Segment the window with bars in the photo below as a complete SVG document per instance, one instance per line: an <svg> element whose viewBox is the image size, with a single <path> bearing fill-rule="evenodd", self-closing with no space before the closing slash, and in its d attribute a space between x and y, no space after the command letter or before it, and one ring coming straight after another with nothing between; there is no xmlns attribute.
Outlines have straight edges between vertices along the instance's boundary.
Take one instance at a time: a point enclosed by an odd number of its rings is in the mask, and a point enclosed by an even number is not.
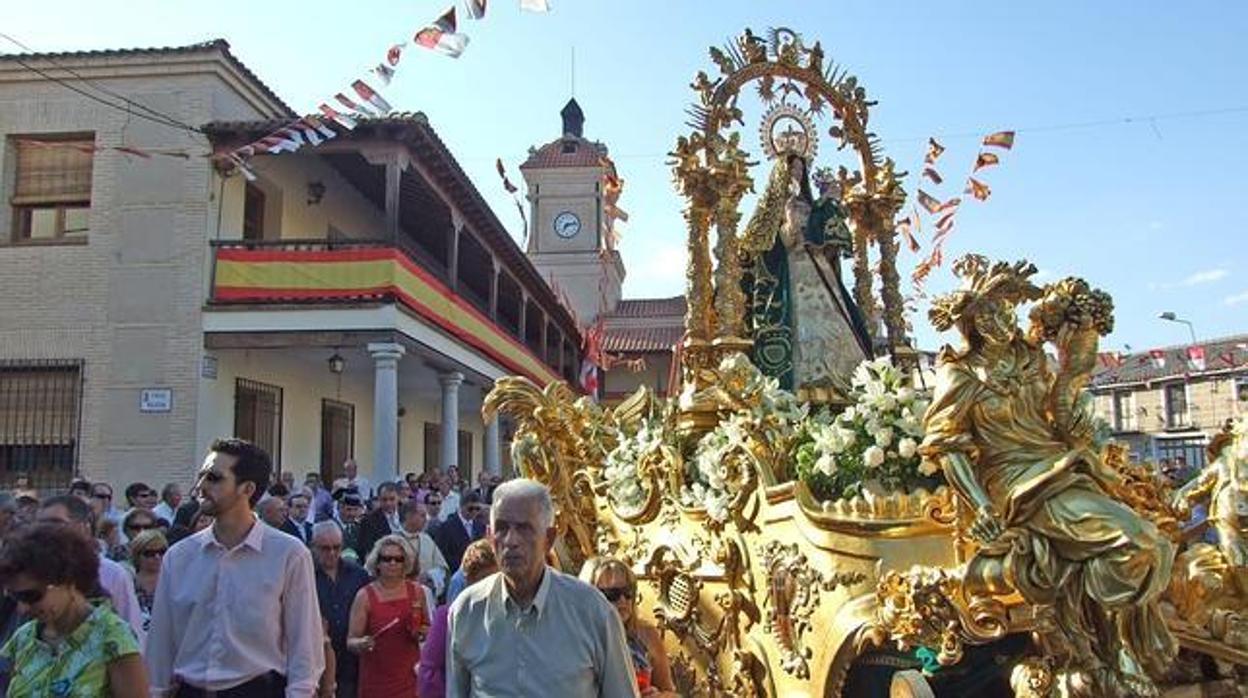
<svg viewBox="0 0 1248 698"><path fill-rule="evenodd" d="M6 489L23 485L46 493L67 487L77 471L79 459L82 383L82 360L0 360L0 486Z"/></svg>
<svg viewBox="0 0 1248 698"><path fill-rule="evenodd" d="M426 471L440 465L441 431L440 423L424 422L424 467ZM460 475L466 477L472 472L473 450L473 441L471 432L460 430L457 435L457 464Z"/></svg>
<svg viewBox="0 0 1248 698"><path fill-rule="evenodd" d="M14 213L14 236L17 241L49 241L78 238L88 232L94 152L94 137L90 135L15 137L16 166L12 202Z"/></svg>
<svg viewBox="0 0 1248 698"><path fill-rule="evenodd" d="M236 381L234 433L236 437L249 441L266 450L271 456L275 469L280 472L281 437L283 394L281 387L239 377Z"/></svg>
<svg viewBox="0 0 1248 698"><path fill-rule="evenodd" d="M331 399L323 399L321 414L321 458L320 471L323 482L329 483L343 475L343 463L352 456L354 451L354 405Z"/></svg>

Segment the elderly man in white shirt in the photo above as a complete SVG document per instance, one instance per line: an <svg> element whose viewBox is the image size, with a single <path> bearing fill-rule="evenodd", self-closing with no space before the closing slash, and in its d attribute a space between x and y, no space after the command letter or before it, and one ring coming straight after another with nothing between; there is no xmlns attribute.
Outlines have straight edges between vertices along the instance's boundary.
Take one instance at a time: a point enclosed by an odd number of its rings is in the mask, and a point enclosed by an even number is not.
<svg viewBox="0 0 1248 698"><path fill-rule="evenodd" d="M494 698L504 696L542 696L546 698L635 698L639 693L620 617L597 589L545 565L545 559L555 540L553 506L548 489L534 480L518 479L502 484L494 493L491 521L494 548L502 571L465 589L450 608L446 668L446 695L450 698Z"/></svg>
<svg viewBox="0 0 1248 698"><path fill-rule="evenodd" d="M270 477L272 465L268 453L246 441L232 439L215 441L199 474L200 510L216 518L213 526L177 542L165 555L154 601L146 662L153 697L204 698L225 691L250 698L309 698L315 694L325 665L322 622L319 615L312 558L306 547L297 539L257 521L252 510Z"/></svg>

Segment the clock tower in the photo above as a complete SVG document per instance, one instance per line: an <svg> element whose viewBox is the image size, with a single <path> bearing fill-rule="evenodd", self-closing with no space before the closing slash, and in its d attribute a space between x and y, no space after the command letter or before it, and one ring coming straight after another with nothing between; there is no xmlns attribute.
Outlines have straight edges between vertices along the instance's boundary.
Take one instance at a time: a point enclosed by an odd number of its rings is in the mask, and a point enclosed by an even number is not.
<svg viewBox="0 0 1248 698"><path fill-rule="evenodd" d="M610 314L620 301L624 269L619 253L613 249L605 227L603 208L603 183L612 166L606 159L606 145L586 139L583 134L584 114L574 98L561 110L562 136L540 147L530 148L529 157L520 168L527 186L527 196L531 209L526 252L535 266L557 292L567 300L583 328L593 322L599 314Z"/></svg>

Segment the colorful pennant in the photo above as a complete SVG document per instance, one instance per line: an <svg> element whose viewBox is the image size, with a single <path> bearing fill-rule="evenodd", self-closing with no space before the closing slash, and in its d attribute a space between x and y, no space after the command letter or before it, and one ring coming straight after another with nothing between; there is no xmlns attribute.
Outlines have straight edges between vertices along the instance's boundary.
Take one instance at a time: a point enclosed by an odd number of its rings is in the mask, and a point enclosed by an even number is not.
<svg viewBox="0 0 1248 698"><path fill-rule="evenodd" d="M936 185L940 185L944 180L934 167L929 165L924 167L922 171L922 176L927 178Z"/></svg>
<svg viewBox="0 0 1248 698"><path fill-rule="evenodd" d="M930 165L935 163L935 162L945 150L945 147L936 141L934 137L929 137L927 152L925 156L924 163Z"/></svg>
<svg viewBox="0 0 1248 698"><path fill-rule="evenodd" d="M917 192L918 203L931 214L935 214L940 210L941 204L939 200L920 189Z"/></svg>
<svg viewBox="0 0 1248 698"><path fill-rule="evenodd" d="M1001 131L990 134L983 139L982 143L984 146L997 147L1007 150L1011 149L1014 143L1015 133L1012 129L1007 131Z"/></svg>
<svg viewBox="0 0 1248 698"><path fill-rule="evenodd" d="M980 201L986 201L991 194L991 189L984 183L972 177L968 177L967 186L963 193L968 194Z"/></svg>
<svg viewBox="0 0 1248 698"><path fill-rule="evenodd" d="M972 172L976 172L983 168L999 164L999 158L996 154L988 152L980 152L977 156L974 167Z"/></svg>
<svg viewBox="0 0 1248 698"><path fill-rule="evenodd" d="M413 37L413 41L422 47L430 49L448 56L458 58L466 48L468 43L468 37L463 34L457 33L456 9L453 5L440 17L432 23L418 30Z"/></svg>

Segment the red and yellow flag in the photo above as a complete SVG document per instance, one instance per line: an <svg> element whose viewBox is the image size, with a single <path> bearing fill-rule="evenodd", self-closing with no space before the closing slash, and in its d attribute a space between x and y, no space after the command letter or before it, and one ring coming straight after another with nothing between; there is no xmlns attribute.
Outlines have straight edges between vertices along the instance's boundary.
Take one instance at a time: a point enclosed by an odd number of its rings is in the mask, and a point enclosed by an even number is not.
<svg viewBox="0 0 1248 698"><path fill-rule="evenodd" d="M917 199L919 204L931 214L935 214L940 210L941 204L939 200L923 191L921 189L917 191Z"/></svg>
<svg viewBox="0 0 1248 698"><path fill-rule="evenodd" d="M945 150L945 147L936 141L933 137L929 137L927 152L924 160L925 164L934 164L935 162Z"/></svg>
<svg viewBox="0 0 1248 698"><path fill-rule="evenodd" d="M1007 150L1011 149L1014 143L1015 133L1012 129L1007 131L1001 131L990 134L985 137L982 142L984 146L1000 147Z"/></svg>
<svg viewBox="0 0 1248 698"><path fill-rule="evenodd" d="M968 177L967 187L963 192L972 196L976 199L982 201L986 201L991 194L991 190L988 185L972 177Z"/></svg>
<svg viewBox="0 0 1248 698"><path fill-rule="evenodd" d="M973 171L974 172L986 167L993 166L999 164L999 158L996 154L989 152L980 152L977 157Z"/></svg>

